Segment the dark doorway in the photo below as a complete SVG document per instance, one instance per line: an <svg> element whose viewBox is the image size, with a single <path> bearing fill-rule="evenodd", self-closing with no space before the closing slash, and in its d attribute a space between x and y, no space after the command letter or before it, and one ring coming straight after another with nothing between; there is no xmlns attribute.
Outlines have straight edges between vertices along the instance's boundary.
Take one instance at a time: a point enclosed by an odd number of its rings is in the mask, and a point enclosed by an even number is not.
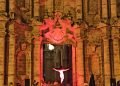
<svg viewBox="0 0 120 86"><path fill-rule="evenodd" d="M59 72L54 71L53 68L61 68L59 67L66 68L70 68L69 70L64 72L65 77L63 83L64 85L69 84L71 85L69 86L72 86L72 45L67 45L69 44L63 45L53 45L54 47L54 49L52 50L49 49L49 44L44 44L43 47L43 52L44 50L43 55L43 74L44 72L43 76L45 81L48 82L52 82L52 83L56 81L60 83L60 79Z"/></svg>

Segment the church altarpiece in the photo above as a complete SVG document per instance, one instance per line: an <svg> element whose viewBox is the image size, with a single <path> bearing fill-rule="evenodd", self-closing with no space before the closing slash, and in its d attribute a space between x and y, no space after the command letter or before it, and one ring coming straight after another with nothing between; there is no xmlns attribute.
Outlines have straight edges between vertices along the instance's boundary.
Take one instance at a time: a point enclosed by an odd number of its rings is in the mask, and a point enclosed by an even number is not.
<svg viewBox="0 0 120 86"><path fill-rule="evenodd" d="M91 73L93 73L95 77L96 83L97 81L98 86L102 86L104 82L109 82L108 78L107 80L108 75L104 76L106 72L109 72L109 67L106 71L106 66L107 68L109 64L108 61L109 63L108 53L104 53L109 51L108 50L108 42L106 32L107 25L104 23L100 23L95 27L88 27L86 23L84 21L80 24L76 24L73 26L70 25L71 29L66 30L66 28L62 28L64 25L63 21L64 22L68 22L68 26L64 27L68 27L70 23L70 20L65 19L61 19L58 13L54 19L56 19L55 23L52 24L56 26L55 29L51 28L51 23L48 22L54 20L50 18L45 19L45 23L41 23L33 19L31 24L33 27L33 29L29 26L21 22L21 23L14 21L12 25L11 23L9 26L10 33L9 31L10 37L9 39L11 44L14 40L15 43L13 43L14 47L13 48L10 44L11 49L15 49L15 59L10 62L14 61L15 65L15 70L11 71L16 75L11 78L13 79L9 78L12 77L8 75L8 82L16 82L21 83L21 81L24 85L24 80L26 79L35 80L39 82L42 80L44 75L43 70L43 43L48 43L60 45L63 44L71 44L72 46L72 78L73 86L77 85L78 86L85 83L82 82L89 82L89 80ZM117 39L119 38L119 31L117 30L113 31L113 35L116 39L115 46L113 47L119 46L119 43ZM83 46L83 39L86 43L86 46ZM84 58L83 54L85 48L85 56ZM86 31L86 36L82 34ZM51 35L53 34L57 36L57 38L54 38L56 37ZM116 54L120 51L115 51ZM119 23L115 23L115 27L117 24ZM48 24L47 28L45 24ZM34 45L34 48L31 47ZM116 34L114 33L118 33L118 35ZM18 31L16 30L21 29ZM94 34L92 33L95 32ZM12 55L11 53L10 56Z"/></svg>

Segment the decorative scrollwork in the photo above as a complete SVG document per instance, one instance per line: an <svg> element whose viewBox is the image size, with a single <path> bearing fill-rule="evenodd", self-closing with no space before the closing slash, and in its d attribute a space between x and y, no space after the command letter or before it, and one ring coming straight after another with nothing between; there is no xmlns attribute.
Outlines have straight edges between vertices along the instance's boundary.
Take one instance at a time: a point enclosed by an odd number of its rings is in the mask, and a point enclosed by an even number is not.
<svg viewBox="0 0 120 86"><path fill-rule="evenodd" d="M62 14L60 12L56 12L54 18L48 17L50 18L45 18L44 21L42 25L40 25L40 31L44 32L43 33L43 36L41 36L47 39L47 41L59 44L60 43L62 43L69 40L73 43L75 44L76 43L76 39L78 35L78 33L76 33L75 29L79 27L78 26L77 24L72 25L72 23L71 19L67 18L62 19Z"/></svg>

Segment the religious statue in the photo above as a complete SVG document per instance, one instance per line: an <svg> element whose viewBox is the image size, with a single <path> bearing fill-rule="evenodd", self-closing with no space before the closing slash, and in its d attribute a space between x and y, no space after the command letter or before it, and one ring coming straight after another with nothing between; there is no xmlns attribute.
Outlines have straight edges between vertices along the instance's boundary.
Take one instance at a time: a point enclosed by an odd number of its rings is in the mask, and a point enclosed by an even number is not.
<svg viewBox="0 0 120 86"><path fill-rule="evenodd" d="M52 69L58 72L59 72L60 76L61 82L62 83L64 79L64 73L62 73L69 70L69 68L65 69L65 68L56 69L58 68L54 68Z"/></svg>

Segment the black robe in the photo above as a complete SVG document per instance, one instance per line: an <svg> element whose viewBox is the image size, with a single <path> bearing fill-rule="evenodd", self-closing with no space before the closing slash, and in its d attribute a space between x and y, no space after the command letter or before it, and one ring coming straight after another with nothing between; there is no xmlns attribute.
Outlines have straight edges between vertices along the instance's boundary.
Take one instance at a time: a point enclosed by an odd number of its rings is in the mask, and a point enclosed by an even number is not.
<svg viewBox="0 0 120 86"><path fill-rule="evenodd" d="M95 86L95 83L94 76L95 75L91 74L89 85L90 86Z"/></svg>

